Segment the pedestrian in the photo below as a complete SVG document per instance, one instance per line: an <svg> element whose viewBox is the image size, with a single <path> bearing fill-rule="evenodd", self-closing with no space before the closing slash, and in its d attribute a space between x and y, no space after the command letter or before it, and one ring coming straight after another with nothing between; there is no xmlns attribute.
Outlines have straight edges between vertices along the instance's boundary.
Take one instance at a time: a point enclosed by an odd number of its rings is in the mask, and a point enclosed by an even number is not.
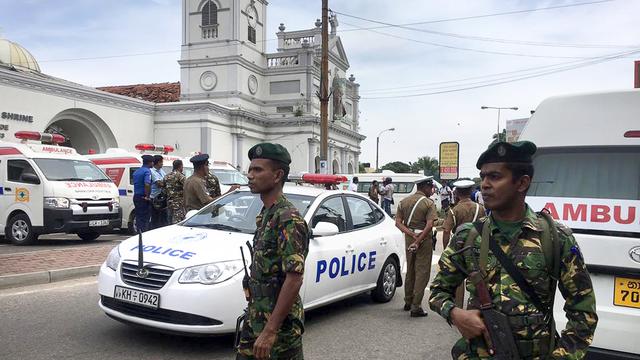
<svg viewBox="0 0 640 360"><path fill-rule="evenodd" d="M359 180L357 176L354 176L350 185L349 186L349 191L356 192L358 191L358 186Z"/></svg>
<svg viewBox="0 0 640 360"><path fill-rule="evenodd" d="M371 185L368 191L368 195L369 197L374 203L379 204L379 184L377 180L373 180Z"/></svg>
<svg viewBox="0 0 640 360"><path fill-rule="evenodd" d="M253 256L249 281L250 298L248 308L248 313L243 325L236 359L284 359L299 360L303 359L302 337L304 330L304 310L299 292L302 285L305 262L308 253L309 239L309 230L305 221L299 212L283 194L283 187L289 173L290 155L282 145L270 143L262 143L251 148L248 154L251 161L248 173L249 187L252 193L259 194L264 206L256 219L257 228L253 241Z"/></svg>
<svg viewBox="0 0 640 360"><path fill-rule="evenodd" d="M391 210L391 206L393 203L393 198L394 188L391 177L388 177L383 180L382 188L379 191L380 195L382 195L382 207L385 212L390 216L392 216Z"/></svg>
<svg viewBox="0 0 640 360"><path fill-rule="evenodd" d="M395 218L396 226L404 233L406 249L407 271L404 286L405 287L404 310L410 311L410 317L423 317L428 315L421 306L425 290L429 282L432 259L432 233L433 223L438 217L435 203L429 198L433 192L433 177L429 176L415 181L417 192L400 201Z"/></svg>
<svg viewBox="0 0 640 360"><path fill-rule="evenodd" d="M485 359L501 353L509 358L538 359L583 359L592 340L598 320L592 283L579 247L570 229L552 220L548 213L535 213L524 201L534 174L532 159L537 147L527 140L514 143L496 142L480 155L476 167L480 170L481 188L486 206L492 214L472 224L465 224L458 228L453 239L440 257L439 270L431 286L430 307L458 329L463 337L452 348L453 359ZM557 335L553 318L553 306L557 286L565 300L564 309L568 322L561 336ZM467 311L457 307L454 300L455 290L466 278L470 279L466 284L470 295ZM494 347L491 341L498 341L502 346ZM508 355L508 349L513 349L515 353ZM491 317L480 315L486 313L495 315ZM497 331L503 336L495 336Z"/></svg>
<svg viewBox="0 0 640 360"><path fill-rule="evenodd" d="M162 227L167 225L166 200L166 193L163 192L164 186L164 178L166 174L162 168L163 166L163 157L160 155L153 155L153 166L151 169L151 191L150 196L152 205L151 210L151 222L150 229Z"/></svg>
<svg viewBox="0 0 640 360"><path fill-rule="evenodd" d="M471 196L471 200L482 205L484 205L484 204L481 192L480 186L476 186L474 190L472 191Z"/></svg>
<svg viewBox="0 0 640 360"><path fill-rule="evenodd" d="M468 223L472 223L485 216L485 210L483 206L470 200L471 192L471 188L476 184L472 181L468 180L460 180L454 183L455 189L455 195L458 199L456 205L446 212L445 220L443 226L443 249L447 248L450 238L452 230L453 231L462 225ZM461 284L456 291L455 301L458 308L463 308L464 292L464 284Z"/></svg>
<svg viewBox="0 0 640 360"><path fill-rule="evenodd" d="M188 212L192 210L198 210L214 200L208 193L206 188L205 179L209 171L209 154L199 154L190 158L190 162L192 162L194 167L194 172L189 178L185 180L184 187L184 200L185 212Z"/></svg>
<svg viewBox="0 0 640 360"><path fill-rule="evenodd" d="M174 224L185 219L184 194L184 185L186 177L183 173L183 161L178 159L173 161L172 166L173 171L164 178L165 186L165 191L167 195L167 208L169 224Z"/></svg>
<svg viewBox="0 0 640 360"><path fill-rule="evenodd" d="M142 166L135 171L133 175L134 191L133 201L134 203L136 226L138 232L144 232L148 230L150 221L151 209L151 202L150 198L151 188L151 168L153 164L153 157L150 155L142 155Z"/></svg>
<svg viewBox="0 0 640 360"><path fill-rule="evenodd" d="M441 204L441 208L446 212L449 208L451 203L451 198L452 190L446 181L440 191Z"/></svg>

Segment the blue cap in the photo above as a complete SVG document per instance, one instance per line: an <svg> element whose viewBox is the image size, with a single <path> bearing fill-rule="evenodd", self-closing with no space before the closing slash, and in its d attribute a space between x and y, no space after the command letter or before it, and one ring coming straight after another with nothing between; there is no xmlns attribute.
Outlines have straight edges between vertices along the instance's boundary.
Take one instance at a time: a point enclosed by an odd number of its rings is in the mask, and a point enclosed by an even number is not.
<svg viewBox="0 0 640 360"><path fill-rule="evenodd" d="M194 156L190 158L190 162L191 162L195 165L201 163L207 162L209 158L209 155L205 153L206 154L199 154Z"/></svg>
<svg viewBox="0 0 640 360"><path fill-rule="evenodd" d="M142 155L142 162L143 164L151 162L154 160L152 155L148 155Z"/></svg>

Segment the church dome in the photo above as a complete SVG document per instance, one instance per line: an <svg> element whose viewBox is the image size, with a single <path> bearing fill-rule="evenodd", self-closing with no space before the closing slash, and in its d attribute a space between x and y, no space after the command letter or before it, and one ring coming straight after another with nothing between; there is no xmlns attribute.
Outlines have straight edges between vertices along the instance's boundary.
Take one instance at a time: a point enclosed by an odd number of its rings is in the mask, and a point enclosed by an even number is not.
<svg viewBox="0 0 640 360"><path fill-rule="evenodd" d="M40 68L37 62L30 52L18 44L5 39L0 38L0 64L8 66L12 66L20 70L23 70L36 72L40 72Z"/></svg>

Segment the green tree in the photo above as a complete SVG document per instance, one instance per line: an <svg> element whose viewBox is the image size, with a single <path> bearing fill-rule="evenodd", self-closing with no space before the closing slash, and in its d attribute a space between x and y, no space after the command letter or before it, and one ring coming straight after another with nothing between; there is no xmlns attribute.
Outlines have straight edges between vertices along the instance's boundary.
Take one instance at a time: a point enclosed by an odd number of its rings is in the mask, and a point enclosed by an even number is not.
<svg viewBox="0 0 640 360"><path fill-rule="evenodd" d="M411 167L410 165L400 161L394 161L396 162L392 162L388 163L381 167L381 170L388 170L392 171L396 173L410 173L411 171Z"/></svg>
<svg viewBox="0 0 640 360"><path fill-rule="evenodd" d="M424 157L419 157L417 161L413 163L410 163L412 173L423 173L428 176L433 176L439 182L439 164L438 159L427 156L422 156Z"/></svg>
<svg viewBox="0 0 640 360"><path fill-rule="evenodd" d="M497 141L506 142L507 137L506 130L507 129L503 129L503 131L499 134L499 138L500 139L496 140L497 136L497 134L493 134L492 139L493 139L492 142L493 143Z"/></svg>

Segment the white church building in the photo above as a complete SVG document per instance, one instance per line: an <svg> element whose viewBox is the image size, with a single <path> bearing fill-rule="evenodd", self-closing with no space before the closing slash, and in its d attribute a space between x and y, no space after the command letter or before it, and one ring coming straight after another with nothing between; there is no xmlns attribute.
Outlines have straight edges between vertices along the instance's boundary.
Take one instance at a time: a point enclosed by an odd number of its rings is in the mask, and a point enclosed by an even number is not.
<svg viewBox="0 0 640 360"><path fill-rule="evenodd" d="M320 138L320 103L318 97L320 83L321 25L318 20L310 30L286 31L284 23L279 26L277 52L266 53L266 38L267 0L182 0L182 39L179 83L146 84L92 88L44 74L33 56L21 46L6 39L0 39L0 136L3 141L19 141L12 135L17 131L23 130L60 133L66 136L69 144L81 153L104 152L107 148L118 147L132 150L137 143L171 144L179 155L185 156L196 151L208 152L216 160L226 161L245 171L248 167L247 150L258 142L268 141L281 143L292 155L292 172L315 172L319 170ZM365 137L359 133L359 87L353 75L348 75L349 64L341 39L336 33L337 19L332 17L329 41L329 72L332 97L329 107L329 173L357 173L361 142Z"/></svg>

